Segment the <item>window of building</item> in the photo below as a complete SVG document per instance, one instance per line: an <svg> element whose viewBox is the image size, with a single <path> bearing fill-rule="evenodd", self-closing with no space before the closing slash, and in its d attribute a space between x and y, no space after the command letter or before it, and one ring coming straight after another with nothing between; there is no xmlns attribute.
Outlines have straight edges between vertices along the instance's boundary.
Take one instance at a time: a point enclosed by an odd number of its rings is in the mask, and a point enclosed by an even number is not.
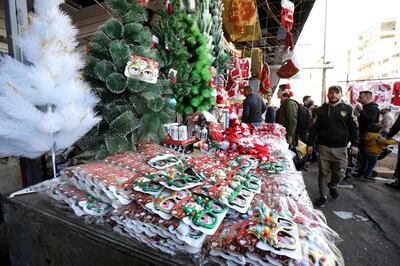
<svg viewBox="0 0 400 266"><path fill-rule="evenodd" d="M4 4L2 0L0 0L0 53L7 53L8 51L7 38L5 24Z"/></svg>
<svg viewBox="0 0 400 266"><path fill-rule="evenodd" d="M384 39L393 38L396 36L393 34L383 35L383 33L380 37L380 39Z"/></svg>
<svg viewBox="0 0 400 266"><path fill-rule="evenodd" d="M396 27L396 21L389 21L385 22L382 22L381 25L381 32L383 32L394 31Z"/></svg>

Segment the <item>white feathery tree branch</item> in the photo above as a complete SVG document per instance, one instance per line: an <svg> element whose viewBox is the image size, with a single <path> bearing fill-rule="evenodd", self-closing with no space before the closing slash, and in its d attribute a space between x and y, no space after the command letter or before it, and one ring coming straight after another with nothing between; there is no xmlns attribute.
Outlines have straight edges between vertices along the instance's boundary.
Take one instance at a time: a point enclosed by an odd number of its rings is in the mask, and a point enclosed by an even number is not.
<svg viewBox="0 0 400 266"><path fill-rule="evenodd" d="M80 71L83 66L83 60L80 54L76 52L77 43L76 38L78 31L72 24L71 18L60 10L59 6L65 0L35 0L35 11L28 29L17 41L30 65L26 65L6 55L0 57L0 157L13 155L34 158L39 156L51 150L53 146L58 150L71 146L101 120L92 110L98 101L97 97L90 92L90 88L82 79Z"/></svg>

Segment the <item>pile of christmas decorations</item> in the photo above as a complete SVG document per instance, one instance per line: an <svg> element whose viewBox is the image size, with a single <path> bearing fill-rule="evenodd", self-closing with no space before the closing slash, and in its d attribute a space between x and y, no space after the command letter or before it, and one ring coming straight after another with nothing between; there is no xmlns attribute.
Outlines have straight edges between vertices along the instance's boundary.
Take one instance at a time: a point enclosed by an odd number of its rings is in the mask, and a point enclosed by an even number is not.
<svg viewBox="0 0 400 266"><path fill-rule="evenodd" d="M151 247L172 255L182 251L202 258L201 263L208 261L226 264L279 265L312 265L319 263L326 265L343 265L343 260L340 253L333 243L339 237L327 226L322 214L314 209L306 191L301 173L296 171L284 146L270 145L263 159L233 152L222 151L215 154L198 153L191 155L183 155L155 144L141 145L138 153L129 152L107 157L104 161L85 164L65 169L59 182L48 191L52 196L67 203L78 216L100 217L108 222L116 232L133 238ZM284 143L283 136L278 137L273 125L266 125L255 132L254 136L274 135L278 143Z"/></svg>

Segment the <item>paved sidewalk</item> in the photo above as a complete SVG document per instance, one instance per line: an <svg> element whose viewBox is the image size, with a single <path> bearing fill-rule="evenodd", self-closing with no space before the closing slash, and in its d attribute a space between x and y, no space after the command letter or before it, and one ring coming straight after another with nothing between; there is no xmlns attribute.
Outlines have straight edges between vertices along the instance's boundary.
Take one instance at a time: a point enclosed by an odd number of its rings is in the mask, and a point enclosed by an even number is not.
<svg viewBox="0 0 400 266"><path fill-rule="evenodd" d="M328 196L328 202L326 206L321 209L327 218L328 225L336 231L344 241L337 245L344 256L346 265L400 265L400 191L386 187L383 182L369 183L356 178L351 178L341 184L346 185L352 184L354 189L343 188L339 188L339 198L335 200ZM318 198L317 175L318 170L316 164L312 164L308 171L303 172L304 178L310 198L314 201ZM333 211L341 211L352 212L355 218L344 220L333 213Z"/></svg>

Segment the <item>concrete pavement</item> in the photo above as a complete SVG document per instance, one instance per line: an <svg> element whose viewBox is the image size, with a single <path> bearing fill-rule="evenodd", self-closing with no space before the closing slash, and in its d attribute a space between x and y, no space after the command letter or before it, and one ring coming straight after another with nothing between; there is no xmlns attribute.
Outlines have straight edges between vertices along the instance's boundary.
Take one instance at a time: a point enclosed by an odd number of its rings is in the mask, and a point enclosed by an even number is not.
<svg viewBox="0 0 400 266"><path fill-rule="evenodd" d="M328 202L326 206L321 209L327 218L328 225L338 233L344 241L337 245L341 251L345 260L346 265L400 265L400 191L386 187L383 182L368 183L356 178L351 178L341 184L353 184L354 189L343 188L339 188L339 198L335 200L328 196ZM308 192L313 202L319 197L317 183L317 177L318 171L317 166L314 162L307 171L303 171L304 178ZM344 220L333 213L333 211L341 211L352 212L355 218Z"/></svg>

